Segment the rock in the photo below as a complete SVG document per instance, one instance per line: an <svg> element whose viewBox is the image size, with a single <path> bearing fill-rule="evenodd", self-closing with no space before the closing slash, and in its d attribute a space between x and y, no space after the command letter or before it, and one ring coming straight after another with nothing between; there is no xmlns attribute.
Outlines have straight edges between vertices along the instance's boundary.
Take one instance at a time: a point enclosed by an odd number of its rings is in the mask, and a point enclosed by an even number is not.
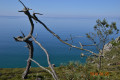
<svg viewBox="0 0 120 80"><path fill-rule="evenodd" d="M55 64L52 64L52 67L56 67Z"/></svg>
<svg viewBox="0 0 120 80"><path fill-rule="evenodd" d="M95 61L90 62L93 63L95 63Z"/></svg>
<svg viewBox="0 0 120 80"><path fill-rule="evenodd" d="M105 44L104 49L104 51L111 51L112 48L115 47L110 41L109 43ZM114 40L114 44L115 42L117 44L119 41L120 43L120 36ZM117 45L116 49L118 47ZM119 44L119 46L120 46L120 45Z"/></svg>
<svg viewBox="0 0 120 80"><path fill-rule="evenodd" d="M55 64L52 64L52 67L56 67ZM49 65L49 67L50 67L50 66Z"/></svg>
<svg viewBox="0 0 120 80"><path fill-rule="evenodd" d="M81 53L81 57L84 57L84 55L85 54Z"/></svg>
<svg viewBox="0 0 120 80"><path fill-rule="evenodd" d="M104 50L106 51L110 51L113 47L113 46L110 42L106 44L105 43Z"/></svg>
<svg viewBox="0 0 120 80"><path fill-rule="evenodd" d="M117 56L113 55L112 59L113 59Z"/></svg>
<svg viewBox="0 0 120 80"><path fill-rule="evenodd" d="M120 35L119 37L115 39L115 41L117 44L120 40Z"/></svg>
<svg viewBox="0 0 120 80"><path fill-rule="evenodd" d="M34 80L43 80L41 78L37 78Z"/></svg>
<svg viewBox="0 0 120 80"><path fill-rule="evenodd" d="M111 63L107 64L109 66L112 64L109 64Z"/></svg>

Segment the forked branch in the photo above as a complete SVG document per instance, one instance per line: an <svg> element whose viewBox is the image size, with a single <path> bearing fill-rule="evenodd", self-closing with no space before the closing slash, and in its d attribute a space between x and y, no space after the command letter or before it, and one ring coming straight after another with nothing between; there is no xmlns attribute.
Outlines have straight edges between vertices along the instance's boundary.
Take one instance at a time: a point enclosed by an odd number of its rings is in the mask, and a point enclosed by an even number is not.
<svg viewBox="0 0 120 80"><path fill-rule="evenodd" d="M32 18L33 20L33 15L32 17L29 11L30 10L32 10L28 8L22 3L23 2L19 0L20 3L24 6L23 10L19 11L19 12L23 12L27 15L31 25L31 29L28 35L29 36L25 36L23 32L21 30L21 32L23 36L14 37L15 40L21 42L25 42L27 45L28 50L29 48L29 57L27 61L27 64L26 69L23 74L22 77L23 79L27 78L28 73L31 65L31 60L36 63L39 64L31 58L33 58L33 48L34 50L32 41L28 40L31 38L34 38L32 39L36 42L39 43L40 47L44 50L47 56L48 63L50 67L50 68L52 71L51 73L48 69L47 71L52 75L55 80L58 80L57 76L52 66L51 65L48 53L44 47L42 47L42 45L38 42L37 42L33 36L32 36L34 29L34 24ZM39 13L35 13L33 14L37 14ZM46 70L46 69L42 67L42 68ZM36 20L35 16L34 17ZM40 64L39 66L41 67Z"/></svg>
<svg viewBox="0 0 120 80"><path fill-rule="evenodd" d="M35 14L34 14L33 18L36 22L37 21L44 26L46 30L56 37L58 40L67 45L73 48L75 48L89 52L93 54L94 55L98 56L99 55L89 50L81 48L71 44L66 42L63 40L56 34L46 26L43 22L39 20ZM34 16L35 16L35 17L34 18Z"/></svg>
<svg viewBox="0 0 120 80"><path fill-rule="evenodd" d="M58 78L54 70L52 65L51 64L48 52L47 51L41 44L42 43L38 42L32 35L32 38L36 44L38 44L40 47L45 53L47 57L47 61L49 65L50 69L51 67L52 73L54 74L53 78L54 76L55 80L58 80Z"/></svg>
<svg viewBox="0 0 120 80"><path fill-rule="evenodd" d="M40 65L40 64L31 58L28 58L35 63L41 68L46 71L50 73L53 77L55 80L54 74L49 70Z"/></svg>

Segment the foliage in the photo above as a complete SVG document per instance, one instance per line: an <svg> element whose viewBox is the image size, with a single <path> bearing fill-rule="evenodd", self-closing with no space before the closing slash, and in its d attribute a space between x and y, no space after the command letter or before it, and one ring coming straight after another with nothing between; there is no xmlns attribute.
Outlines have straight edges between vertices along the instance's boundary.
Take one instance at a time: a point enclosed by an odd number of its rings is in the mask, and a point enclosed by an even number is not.
<svg viewBox="0 0 120 80"><path fill-rule="evenodd" d="M111 51L107 52L104 53L104 58L102 60L102 67L101 71L104 71L109 72L109 76L110 80L119 80L120 78L120 48L119 44L120 45L118 41L118 44L116 42L117 46L116 45L114 46L113 47ZM87 60L88 64L93 65L97 66L96 65L96 64L99 60L99 58L95 58L89 57ZM114 42L113 40L112 42Z"/></svg>
<svg viewBox="0 0 120 80"><path fill-rule="evenodd" d="M117 42L114 40L110 41L110 43L114 46L119 46L120 45L120 41L118 42Z"/></svg>
<svg viewBox="0 0 120 80"><path fill-rule="evenodd" d="M114 67L112 66L106 66L107 61L104 62L106 63L102 65L105 67L105 68L100 71L98 71L96 65L94 64L87 63L83 65L82 65L78 62L69 62L69 64L65 65L67 66L62 65L59 67L55 67L56 73L57 73L60 80L116 80L114 79L119 80L120 78L120 67L115 70L116 69L111 69ZM10 69L3 68L5 69L0 69L0 80L22 80L21 75L24 70L24 68L8 68ZM28 76L28 79L25 80L34 80L38 78L41 78L43 80L53 80L52 76L47 72L39 68L31 68L30 73ZM104 75L99 75L100 72L103 72ZM110 73L106 76L105 73L108 72ZM94 72L94 75L91 74L91 72ZM106 56L108 56L107 54L106 52ZM98 73L98 75L95 74ZM116 67L118 66L113 66Z"/></svg>
<svg viewBox="0 0 120 80"><path fill-rule="evenodd" d="M94 32L88 33L86 34L87 38L91 40L95 45L95 46L99 53L99 61L97 62L98 64L99 71L101 69L102 59L104 57L104 53L103 55L104 51L104 48L105 44L109 41L110 35L114 34L118 34L119 30L119 28L118 30L115 22L113 22L110 24L109 25L105 19L102 20L104 21L102 21L98 19L96 22L97 23L94 27L95 32L93 33Z"/></svg>
<svg viewBox="0 0 120 80"><path fill-rule="evenodd" d="M110 35L114 34L118 34L119 30L117 27L115 22L113 22L110 24L107 23L106 19L102 19L104 20L102 21L98 19L96 22L97 23L94 27L95 32L94 33L92 32L86 34L87 38L88 38L95 44L96 44L98 50L100 51L100 48L102 50L105 44L105 43L109 41Z"/></svg>

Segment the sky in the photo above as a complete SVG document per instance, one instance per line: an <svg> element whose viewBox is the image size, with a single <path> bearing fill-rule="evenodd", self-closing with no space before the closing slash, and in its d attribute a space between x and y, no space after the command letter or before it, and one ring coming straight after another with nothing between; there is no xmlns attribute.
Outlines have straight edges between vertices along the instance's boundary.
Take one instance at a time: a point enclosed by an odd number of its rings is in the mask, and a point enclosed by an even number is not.
<svg viewBox="0 0 120 80"><path fill-rule="evenodd" d="M120 0L21 0L26 6L34 10L30 11L33 12L38 12L44 14L44 16L49 17L93 17L97 16L114 17L119 17L120 15ZM1 0L0 5L0 16L24 16L24 14L17 11L24 9L23 8L23 7L19 2L18 0Z"/></svg>

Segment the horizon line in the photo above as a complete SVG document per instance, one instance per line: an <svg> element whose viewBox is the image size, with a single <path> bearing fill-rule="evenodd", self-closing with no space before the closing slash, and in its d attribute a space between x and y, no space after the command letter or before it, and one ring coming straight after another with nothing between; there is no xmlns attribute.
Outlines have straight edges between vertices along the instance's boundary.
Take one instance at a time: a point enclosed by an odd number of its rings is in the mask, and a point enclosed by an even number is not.
<svg viewBox="0 0 120 80"><path fill-rule="evenodd" d="M97 17L102 18L120 18L120 16L39 16L37 17L48 18L99 18ZM0 15L0 17L27 17L25 15L21 16L17 16L9 15Z"/></svg>

